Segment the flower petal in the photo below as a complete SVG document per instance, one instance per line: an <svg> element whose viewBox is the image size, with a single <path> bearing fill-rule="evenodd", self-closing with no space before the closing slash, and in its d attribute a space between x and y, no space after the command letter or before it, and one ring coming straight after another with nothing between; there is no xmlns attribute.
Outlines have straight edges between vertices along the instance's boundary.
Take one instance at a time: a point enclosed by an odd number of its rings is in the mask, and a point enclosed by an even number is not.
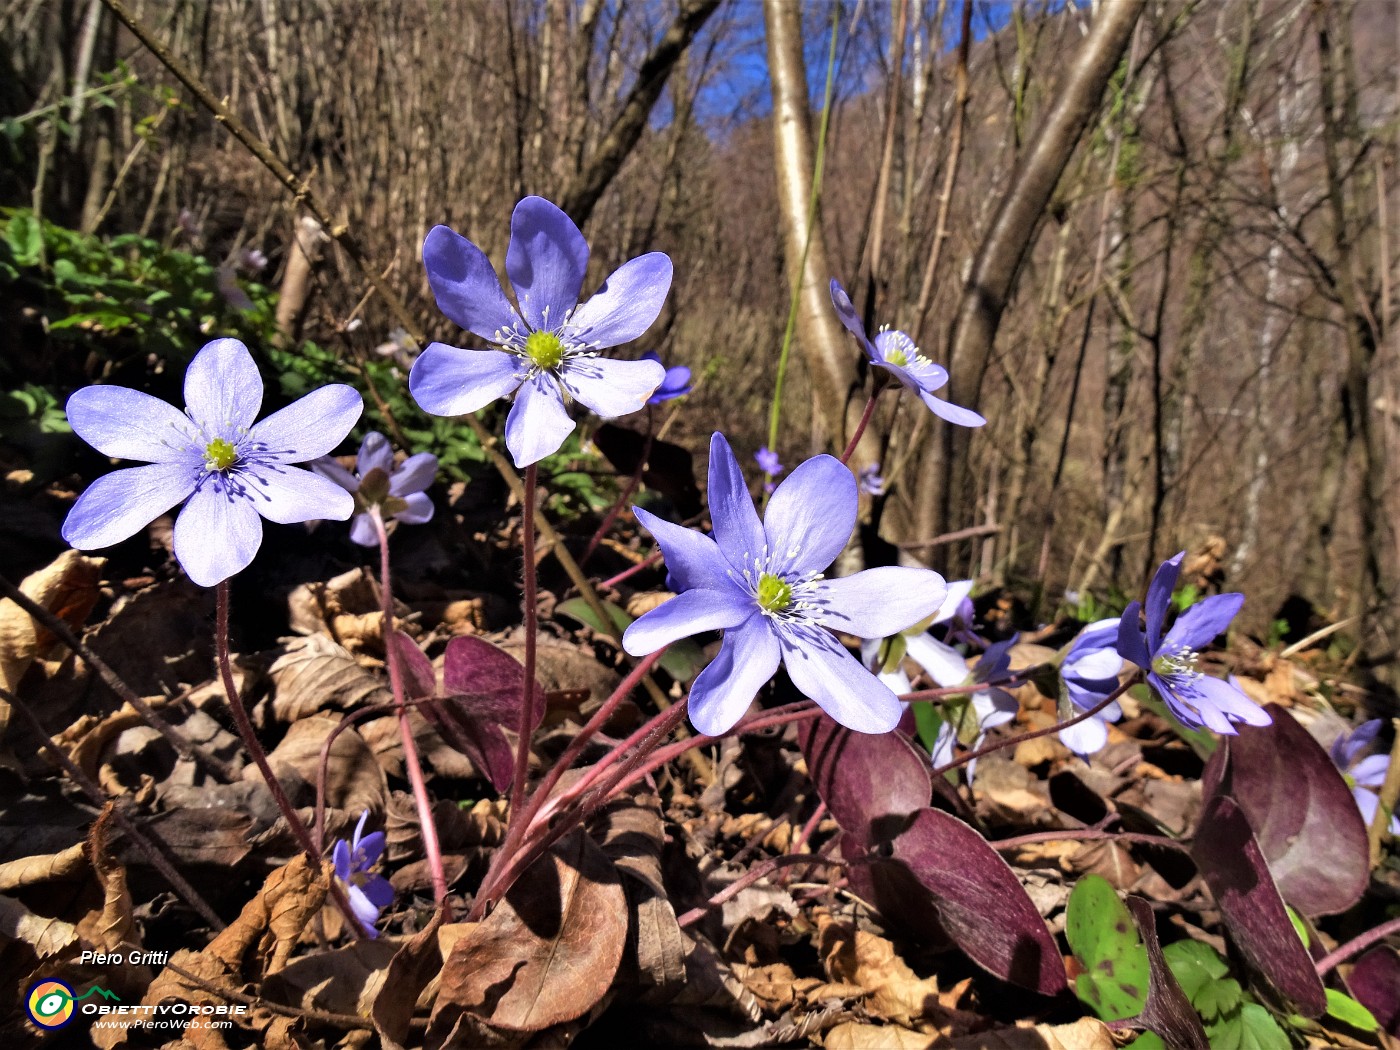
<svg viewBox="0 0 1400 1050"><path fill-rule="evenodd" d="M950 620L957 614L963 600L969 597L974 585L974 580L946 581L947 591L944 599L931 622L930 626Z"/></svg>
<svg viewBox="0 0 1400 1050"><path fill-rule="evenodd" d="M214 586L245 568L257 554L262 538L262 520L250 500L232 494L218 477L207 477L190 498L177 519L174 530L174 550L178 560L189 577L200 586Z"/></svg>
<svg viewBox="0 0 1400 1050"><path fill-rule="evenodd" d="M1214 638L1225 631L1242 606L1245 595L1237 593L1209 596L1183 612L1161 643L1159 651L1175 653L1185 648L1200 650L1207 646Z"/></svg>
<svg viewBox="0 0 1400 1050"><path fill-rule="evenodd" d="M641 508L633 508L639 523L650 532L662 549L668 573L674 582L676 590L689 590L695 588L722 590L732 586L725 572L727 564L713 538L702 533L664 520Z"/></svg>
<svg viewBox="0 0 1400 1050"><path fill-rule="evenodd" d="M286 465L257 464L242 473L249 500L256 511L268 520L281 524L293 524L316 519L346 521L354 511L355 502L353 496L331 480L312 471Z"/></svg>
<svg viewBox="0 0 1400 1050"><path fill-rule="evenodd" d="M862 639L860 661L862 666L876 675L877 679L886 685L898 696L912 691L912 684L901 666L892 671L880 671L874 669L874 664L878 657L881 646L881 639Z"/></svg>
<svg viewBox="0 0 1400 1050"><path fill-rule="evenodd" d="M373 547L378 546L378 534L371 517L367 511L353 515L349 535L350 540L360 546Z"/></svg>
<svg viewBox="0 0 1400 1050"><path fill-rule="evenodd" d="M376 875L366 880L361 889L368 900L380 911L392 904L395 896L394 888L388 880Z"/></svg>
<svg viewBox="0 0 1400 1050"><path fill-rule="evenodd" d="M402 497L423 492L434 482L438 466L438 458L430 453L419 453L409 457L395 470L391 472L390 489L391 496Z"/></svg>
<svg viewBox="0 0 1400 1050"><path fill-rule="evenodd" d="M850 469L831 456L819 455L803 462L779 485L770 500L764 517L764 532L776 571L783 575L818 572L830 566L849 540L856 521L858 496L857 483ZM853 633L869 635L895 633L871 624ZM907 628L914 620L909 620L900 625ZM940 589L937 601L942 602L943 593ZM929 608L930 613L937 608L936 604Z"/></svg>
<svg viewBox="0 0 1400 1050"><path fill-rule="evenodd" d="M926 391L920 391L920 398L924 403L934 414L947 421L956 425L971 427L980 427L986 424L985 418L975 412L939 398Z"/></svg>
<svg viewBox="0 0 1400 1050"><path fill-rule="evenodd" d="M646 360L628 361L603 358L579 358L568 362L560 369L560 378L573 397L602 418L612 418L639 411L665 377L665 369L660 364Z"/></svg>
<svg viewBox="0 0 1400 1050"><path fill-rule="evenodd" d="M897 726L903 713L903 706L891 690L868 671L825 629L811 626L784 629L780 635L784 664L794 684L801 693L814 701L841 725L858 732L875 734L889 732Z"/></svg>
<svg viewBox="0 0 1400 1050"><path fill-rule="evenodd" d="M370 432L364 439L357 456L356 469L361 479L375 469L379 469L387 475L393 471L394 454L387 438L379 432Z"/></svg>
<svg viewBox="0 0 1400 1050"><path fill-rule="evenodd" d="M422 256L431 289L441 312L460 327L486 340L496 342L496 332L516 326L517 315L503 292L500 280L486 255L470 241L445 226L439 225L430 230L423 244Z"/></svg>
<svg viewBox="0 0 1400 1050"><path fill-rule="evenodd" d="M862 571L846 577L822 580L815 585L816 619L825 626L852 634L884 637L895 634L933 614L941 605L946 593L946 585L942 576L930 570L914 567L884 566Z"/></svg>
<svg viewBox="0 0 1400 1050"><path fill-rule="evenodd" d="M1390 758L1389 754L1375 754L1362 759L1351 768L1350 774L1357 786L1379 789L1382 785L1389 768Z"/></svg>
<svg viewBox="0 0 1400 1050"><path fill-rule="evenodd" d="M222 338L207 343L193 358L185 374L184 393L187 412L194 421L212 432L210 436L220 436L228 439L241 430L251 426L260 411L263 395L262 379L247 347L238 339Z"/></svg>
<svg viewBox="0 0 1400 1050"><path fill-rule="evenodd" d="M523 369L520 360L513 355L499 350L469 350L434 341L420 354L411 367L408 386L414 399L427 413L442 416L457 416L475 412L520 386Z"/></svg>
<svg viewBox="0 0 1400 1050"><path fill-rule="evenodd" d="M1364 722L1349 733L1342 733L1334 741L1330 750L1334 763L1344 770L1363 752L1377 739L1383 721L1378 718Z"/></svg>
<svg viewBox="0 0 1400 1050"><path fill-rule="evenodd" d="M533 330L555 330L561 325L566 315L577 303L589 256L588 245L575 224L562 210L543 198L532 196L521 199L514 210L511 222L511 235L506 258L507 273L515 290L522 315Z"/></svg>
<svg viewBox="0 0 1400 1050"><path fill-rule="evenodd" d="M576 425L565 407L557 381L549 373L543 373L520 385L505 427L506 442L518 469L535 463L558 450Z"/></svg>
<svg viewBox="0 0 1400 1050"><path fill-rule="evenodd" d="M722 434L716 432L712 438L710 452L708 498L715 540L732 567L741 571L752 568L752 559L761 556L765 542L764 528L760 522L740 467L727 441Z"/></svg>
<svg viewBox="0 0 1400 1050"><path fill-rule="evenodd" d="M422 492L415 492L399 497L407 506L405 510L400 511L394 515L394 519L405 524L422 524L432 519L434 512L434 505L430 497Z"/></svg>
<svg viewBox="0 0 1400 1050"><path fill-rule="evenodd" d="M1059 740L1074 753L1082 757L1086 757L1099 751L1106 745L1108 737L1106 722L1095 716L1058 731Z"/></svg>
<svg viewBox="0 0 1400 1050"><path fill-rule="evenodd" d="M113 545L129 537L188 496L194 489L199 471L189 463L160 463L118 470L98 478L84 491L70 510L62 527L62 537L73 547L80 550L93 550Z"/></svg>
<svg viewBox="0 0 1400 1050"><path fill-rule="evenodd" d="M857 339L868 356L873 360L878 359L878 354L868 338L864 327L845 289L834 277L830 283L830 293L833 305L840 321Z"/></svg>
<svg viewBox="0 0 1400 1050"><path fill-rule="evenodd" d="M723 591L694 588L667 600L629 625L623 635L623 648L633 656L647 655L675 641L705 632L736 627L757 612L756 602L734 589Z"/></svg>
<svg viewBox="0 0 1400 1050"><path fill-rule="evenodd" d="M638 338L654 323L664 304L672 279L673 269L671 259L662 252L652 252L628 261L612 273L589 300L575 310L568 326L574 336L600 349L621 345Z"/></svg>
<svg viewBox="0 0 1400 1050"><path fill-rule="evenodd" d="M161 463L170 462L188 449L202 450L190 419L168 403L139 391L119 386L91 386L75 391L66 404L67 418L75 433L100 452L109 457Z"/></svg>
<svg viewBox="0 0 1400 1050"><path fill-rule="evenodd" d="M1143 630L1139 625L1140 621L1141 603L1133 601L1125 610L1120 620L1117 642L1118 652L1124 659L1143 669L1150 669L1152 656L1147 646Z"/></svg>
<svg viewBox="0 0 1400 1050"><path fill-rule="evenodd" d="M378 931L373 927L379 916L380 909L373 904L360 886L351 883L347 887L347 896L353 912L365 928L366 932L372 937L377 937Z"/></svg>
<svg viewBox="0 0 1400 1050"><path fill-rule="evenodd" d="M1205 675L1195 680L1196 692L1234 721L1253 726L1264 726L1272 724L1272 716L1267 709L1257 704L1238 688L1227 681Z"/></svg>
<svg viewBox="0 0 1400 1050"><path fill-rule="evenodd" d="M1146 604L1146 645L1154 656L1159 650L1166 616L1185 553L1185 550L1160 565L1148 589Z"/></svg>
<svg viewBox="0 0 1400 1050"><path fill-rule="evenodd" d="M317 459L307 464L308 468L332 481L352 494L358 492L361 480L354 474L342 466L332 457L326 456Z"/></svg>
<svg viewBox="0 0 1400 1050"><path fill-rule="evenodd" d="M345 839L340 839L335 842L333 850L334 867L337 876L344 882L348 882L352 876L351 852L349 843Z"/></svg>
<svg viewBox="0 0 1400 1050"><path fill-rule="evenodd" d="M280 463L298 463L329 454L349 433L363 412L363 401L360 394L347 384L332 384L316 389L284 408L254 425L248 435L247 443L264 445L267 450L258 457Z"/></svg>
<svg viewBox="0 0 1400 1050"><path fill-rule="evenodd" d="M966 660L957 650L925 633L917 634L906 638L909 656L924 669L939 687L948 688L964 684L968 681L970 673Z"/></svg>
<svg viewBox="0 0 1400 1050"><path fill-rule="evenodd" d="M691 686L688 711L691 722L698 731L708 736L720 736L734 726L744 714L758 692L777 670L781 657L780 641L766 617L758 614L739 626L725 631L719 654L697 677Z"/></svg>

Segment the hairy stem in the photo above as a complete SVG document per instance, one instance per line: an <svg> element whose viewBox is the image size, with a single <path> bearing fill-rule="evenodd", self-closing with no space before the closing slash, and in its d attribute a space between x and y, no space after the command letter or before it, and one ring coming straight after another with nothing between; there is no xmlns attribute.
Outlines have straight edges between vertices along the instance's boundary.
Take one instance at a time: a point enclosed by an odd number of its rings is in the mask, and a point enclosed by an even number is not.
<svg viewBox="0 0 1400 1050"><path fill-rule="evenodd" d="M424 778L421 760L409 721L400 658L394 638L394 622L389 542L380 510L377 506L370 509L369 514L375 529L380 551L382 631L391 688L397 713L407 775L410 782L420 823L420 832L433 886L435 900L445 913L445 921L452 922L451 909L447 902L447 886L439 841Z"/></svg>
<svg viewBox="0 0 1400 1050"><path fill-rule="evenodd" d="M873 416L874 410L882 388L878 386L868 400L864 410L848 443L840 458L841 464L848 464Z"/></svg>
<svg viewBox="0 0 1400 1050"><path fill-rule="evenodd" d="M1358 954L1372 945L1395 933L1400 932L1400 916L1391 919L1343 944L1316 962L1315 968L1319 977L1324 976L1337 966Z"/></svg>
<svg viewBox="0 0 1400 1050"><path fill-rule="evenodd" d="M640 484L648 462L654 438L654 406L646 405L647 431L641 452L636 466L626 485L616 499L592 536L579 562L584 567Z"/></svg>
<svg viewBox="0 0 1400 1050"><path fill-rule="evenodd" d="M523 493L522 538L524 564L523 577L524 685L518 725L518 738L511 789L509 811L512 816L521 812L529 768L530 742L536 698L535 676L537 652L537 570L535 544L535 514L538 473L536 464L531 464L526 468Z"/></svg>

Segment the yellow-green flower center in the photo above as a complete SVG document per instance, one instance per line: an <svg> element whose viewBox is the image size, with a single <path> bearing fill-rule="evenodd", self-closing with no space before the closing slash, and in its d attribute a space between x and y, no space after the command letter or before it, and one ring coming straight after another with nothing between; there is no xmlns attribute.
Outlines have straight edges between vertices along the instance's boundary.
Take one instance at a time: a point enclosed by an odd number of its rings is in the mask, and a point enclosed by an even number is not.
<svg viewBox="0 0 1400 1050"><path fill-rule="evenodd" d="M235 465L238 459L238 453L234 445L222 438L215 438L207 444L205 451L205 463L209 470L224 471Z"/></svg>
<svg viewBox="0 0 1400 1050"><path fill-rule="evenodd" d="M564 356L564 345L557 335L543 331L534 331L526 338L525 353L533 364L544 371L558 367Z"/></svg>
<svg viewBox="0 0 1400 1050"><path fill-rule="evenodd" d="M757 589L757 599L760 607L769 612L781 612L786 610L793 604L793 589L791 585L775 575L768 573L762 573L759 578Z"/></svg>
<svg viewBox="0 0 1400 1050"><path fill-rule="evenodd" d="M903 368L907 368L910 363L909 359L903 350L898 348L893 348L888 351L886 357L887 363Z"/></svg>

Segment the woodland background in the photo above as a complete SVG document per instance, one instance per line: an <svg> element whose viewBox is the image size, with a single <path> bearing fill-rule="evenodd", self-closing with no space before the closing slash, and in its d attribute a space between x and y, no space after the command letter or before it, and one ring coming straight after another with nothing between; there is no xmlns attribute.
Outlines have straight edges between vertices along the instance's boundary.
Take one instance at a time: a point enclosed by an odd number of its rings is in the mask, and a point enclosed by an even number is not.
<svg viewBox="0 0 1400 1050"><path fill-rule="evenodd" d="M869 320L902 328L953 374L950 396L991 421L975 433L937 426L909 399L882 409L859 459L881 461L890 493L870 506L869 544L895 544L950 574L1025 587L1045 617L1064 599L1090 613L1094 589L1136 593L1151 566L1184 546L1210 553L1208 577L1249 594L1244 627L1305 633L1310 617L1368 616L1360 666L1383 666L1394 653L1400 580L1400 343L1396 323L1400 26L1391 0L1102 0L1140 13L1044 208L996 229L1095 19L1089 5L898 0L797 6L742 0L551 0L542 3L369 0L130 0L130 8L312 188L434 339L462 336L433 306L418 254L426 230L444 222L502 259L513 202L531 192L556 200L581 224L594 250L589 288L621 261L651 249L671 254L677 280L663 317L644 343L701 380L664 435L701 456L710 430L721 427L744 457L768 442L769 411L798 260L833 24L837 32L817 224L776 447L787 464L836 445L864 402L857 348L820 308L827 276L839 276ZM294 354L304 339L343 361L401 370L411 352L392 314L338 242L321 235L268 171L180 88L98 0L4 0L0 15L0 205L31 208L47 221L104 237L128 233L201 253L232 271L250 248L271 260L260 280L282 292L270 330ZM115 368L54 339L21 295L4 296L4 381L66 392ZM1020 242L1002 315L979 343L966 321L990 243ZM795 68L807 89L788 110L769 88ZM927 543L981 525L972 538Z"/></svg>

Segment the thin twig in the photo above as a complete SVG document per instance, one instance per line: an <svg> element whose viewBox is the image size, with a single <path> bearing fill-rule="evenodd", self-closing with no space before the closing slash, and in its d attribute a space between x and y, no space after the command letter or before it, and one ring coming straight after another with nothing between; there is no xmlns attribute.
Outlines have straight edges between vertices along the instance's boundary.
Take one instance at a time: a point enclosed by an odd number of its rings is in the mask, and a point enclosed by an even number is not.
<svg viewBox="0 0 1400 1050"><path fill-rule="evenodd" d="M1374 944L1395 933L1400 933L1400 917L1396 917L1352 939L1317 961L1314 968L1319 977L1324 976L1337 966Z"/></svg>
<svg viewBox="0 0 1400 1050"><path fill-rule="evenodd" d="M677 922L682 929L694 924L704 917L710 910L723 904L750 886L781 868L797 865L820 865L846 867L846 862L838 859L817 857L810 854L790 854L773 858L755 866L711 897L705 904L689 910L678 917Z"/></svg>

